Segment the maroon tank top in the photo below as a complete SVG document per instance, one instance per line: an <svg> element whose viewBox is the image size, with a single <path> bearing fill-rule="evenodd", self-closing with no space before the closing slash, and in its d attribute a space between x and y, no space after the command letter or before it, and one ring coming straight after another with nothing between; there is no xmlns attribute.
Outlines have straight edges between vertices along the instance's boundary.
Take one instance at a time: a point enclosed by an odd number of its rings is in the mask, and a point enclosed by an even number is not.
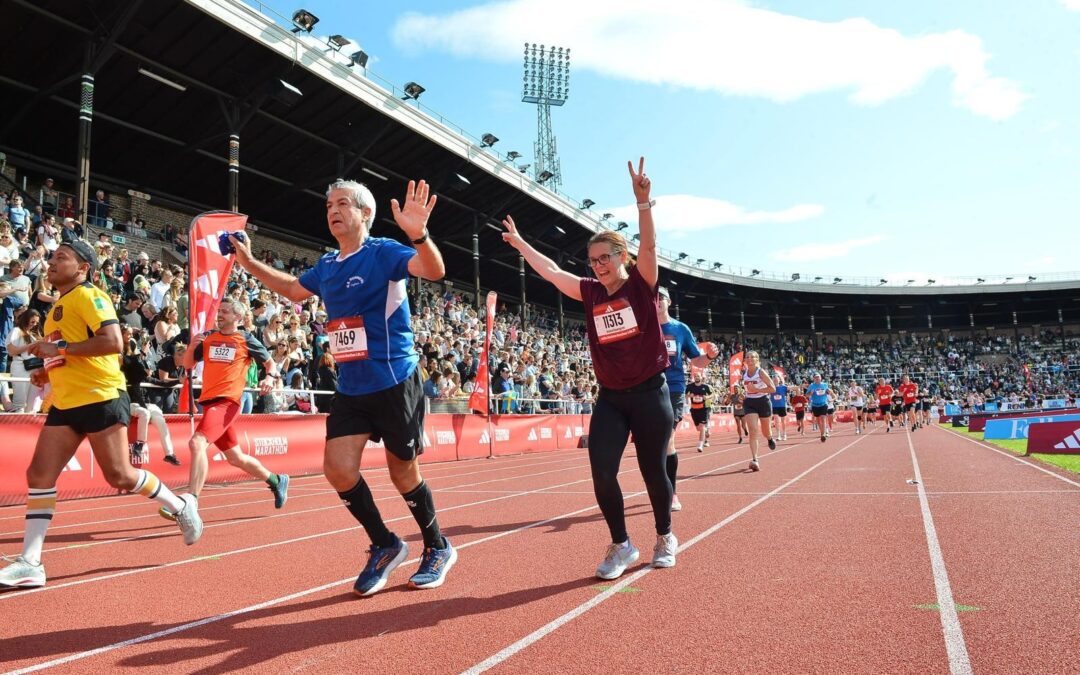
<svg viewBox="0 0 1080 675"><path fill-rule="evenodd" d="M586 277L581 278L580 288L586 316L586 326L594 369L600 386L612 389L625 389L641 383L667 368L668 356L658 319L658 294L641 276L634 266L629 272L629 278L615 294L609 296L604 286L597 279Z"/></svg>

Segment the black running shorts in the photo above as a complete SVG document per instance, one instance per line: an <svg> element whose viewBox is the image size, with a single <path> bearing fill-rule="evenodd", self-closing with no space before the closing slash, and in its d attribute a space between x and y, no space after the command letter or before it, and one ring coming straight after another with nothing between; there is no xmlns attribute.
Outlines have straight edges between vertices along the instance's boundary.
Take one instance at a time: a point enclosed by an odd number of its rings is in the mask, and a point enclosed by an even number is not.
<svg viewBox="0 0 1080 675"><path fill-rule="evenodd" d="M756 414L761 418L769 418L772 413L772 408L768 397L744 398L743 407L744 415Z"/></svg>
<svg viewBox="0 0 1080 675"><path fill-rule="evenodd" d="M130 400L126 391L118 389L118 397L111 400L89 404L68 409L60 409L54 406L49 409L45 422L45 426L66 426L71 428L77 433L81 435L96 433L117 425L129 426L130 418Z"/></svg>
<svg viewBox="0 0 1080 675"><path fill-rule="evenodd" d="M396 386L377 392L354 396L338 393L334 395L326 424L326 440L340 437L369 434L372 442L384 441L387 449L404 462L412 460L423 452L424 397L420 371L417 367L410 376Z"/></svg>

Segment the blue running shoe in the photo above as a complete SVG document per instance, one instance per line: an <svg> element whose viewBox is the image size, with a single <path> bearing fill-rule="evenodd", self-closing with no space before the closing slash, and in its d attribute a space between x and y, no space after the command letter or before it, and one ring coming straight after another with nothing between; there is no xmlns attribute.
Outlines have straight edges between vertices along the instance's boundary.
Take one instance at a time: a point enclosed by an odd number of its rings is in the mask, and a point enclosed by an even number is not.
<svg viewBox="0 0 1080 675"><path fill-rule="evenodd" d="M354 584L354 593L359 596L369 596L381 590L385 585L389 575L408 557L408 546L400 538L396 538L396 543L392 546L386 548L371 545L369 549L369 560Z"/></svg>
<svg viewBox="0 0 1080 675"><path fill-rule="evenodd" d="M288 475L282 474L278 474L278 482L276 486L269 486L274 496L274 503L275 509L281 509L286 504L288 497L288 488L290 479Z"/></svg>
<svg viewBox="0 0 1080 675"><path fill-rule="evenodd" d="M442 585L449 571L456 561L458 556L456 550L448 540L444 538L446 542L446 549L425 548L418 570L409 580L409 586L414 589L426 589L438 587Z"/></svg>

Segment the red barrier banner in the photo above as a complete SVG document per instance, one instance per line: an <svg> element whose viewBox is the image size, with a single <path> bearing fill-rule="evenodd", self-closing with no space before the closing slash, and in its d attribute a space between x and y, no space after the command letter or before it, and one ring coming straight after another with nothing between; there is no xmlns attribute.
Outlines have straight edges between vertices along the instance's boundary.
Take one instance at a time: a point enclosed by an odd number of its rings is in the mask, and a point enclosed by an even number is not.
<svg viewBox="0 0 1080 675"><path fill-rule="evenodd" d="M1071 422L1043 422L1032 424L1028 427L1028 441L1027 450L1028 454L1034 453L1051 454L1080 454L1080 423L1073 421Z"/></svg>
<svg viewBox="0 0 1080 675"><path fill-rule="evenodd" d="M1076 414L1080 413L1080 409L1074 408L1068 409L1055 409L1051 411L1043 410L1019 411L1006 411L991 413L978 413L969 415L968 431L985 431L986 422L991 419L1014 418L1021 418L1026 417L1067 414Z"/></svg>
<svg viewBox="0 0 1080 675"><path fill-rule="evenodd" d="M425 417L424 451L420 458L423 464L578 448L589 429L591 415L511 415L493 416L490 423L481 415L439 415ZM322 473L326 415L241 415L234 423L242 450L258 458L270 471L295 475ZM26 502L25 470L30 463L45 415L8 415L0 417L0 430L7 449L0 453L0 507ZM176 467L163 462L164 455L156 429L152 427L140 466L152 471L172 489L188 484L190 462L186 446L193 429L192 418L185 415L166 415L166 421L182 466ZM88 442L82 442L57 484L60 499L84 498L115 494L94 462ZM251 480L247 473L228 464L224 456L211 445L208 485ZM385 466L384 443L368 443L362 458L363 469ZM710 430L720 433L735 431L734 416L714 414L709 421ZM677 438L695 437L697 432L688 418L680 422Z"/></svg>

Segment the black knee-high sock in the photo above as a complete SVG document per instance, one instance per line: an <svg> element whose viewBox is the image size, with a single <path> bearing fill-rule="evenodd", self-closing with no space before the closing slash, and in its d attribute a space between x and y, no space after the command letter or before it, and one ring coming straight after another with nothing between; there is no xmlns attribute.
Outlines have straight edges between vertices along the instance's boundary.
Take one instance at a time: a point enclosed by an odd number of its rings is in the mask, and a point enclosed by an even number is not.
<svg viewBox="0 0 1080 675"><path fill-rule="evenodd" d="M666 461L666 472L672 487L673 495L676 490L676 486L678 463L678 453L674 454L668 454Z"/></svg>
<svg viewBox="0 0 1080 675"><path fill-rule="evenodd" d="M395 543L395 535L387 528L375 503L369 487L361 476L355 486L348 491L338 493L347 508L353 516L363 527L374 545L383 548L391 546Z"/></svg>
<svg viewBox="0 0 1080 675"><path fill-rule="evenodd" d="M432 493L424 480L409 493L402 495L421 530L425 547L441 549L446 547L446 542L441 533L437 520Z"/></svg>

